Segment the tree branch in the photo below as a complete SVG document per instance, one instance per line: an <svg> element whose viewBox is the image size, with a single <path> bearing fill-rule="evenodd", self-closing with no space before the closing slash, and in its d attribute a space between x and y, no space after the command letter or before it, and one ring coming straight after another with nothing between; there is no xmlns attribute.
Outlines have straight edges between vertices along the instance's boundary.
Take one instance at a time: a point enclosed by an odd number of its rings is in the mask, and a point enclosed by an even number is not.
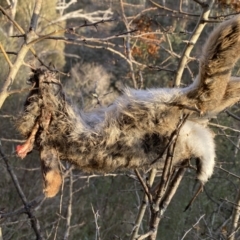
<svg viewBox="0 0 240 240"><path fill-rule="evenodd" d="M175 77L174 84L177 88L180 85L183 72L186 65L189 59L190 55L191 52L194 46L203 30L206 24L206 20L208 19L210 12L214 2L214 0L212 0L207 4L202 5L202 13L196 26L190 38L188 43L185 48L182 54L182 58L180 60L178 65L178 69Z"/></svg>
<svg viewBox="0 0 240 240"><path fill-rule="evenodd" d="M18 194L22 201L24 205L26 213L30 219L31 225L35 233L36 237L37 240L39 240L43 239L40 227L38 220L32 212L26 197L19 183L18 179L9 163L9 162L2 149L1 144L0 147L0 155L2 158L7 168L7 170L11 177Z"/></svg>

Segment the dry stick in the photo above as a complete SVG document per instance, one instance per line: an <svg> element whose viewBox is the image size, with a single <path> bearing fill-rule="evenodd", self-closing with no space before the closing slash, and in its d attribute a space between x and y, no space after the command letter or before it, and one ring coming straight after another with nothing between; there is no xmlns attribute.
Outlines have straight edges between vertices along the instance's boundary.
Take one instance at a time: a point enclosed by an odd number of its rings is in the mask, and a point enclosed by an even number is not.
<svg viewBox="0 0 240 240"><path fill-rule="evenodd" d="M163 198L167 199L169 194L171 193L171 191L167 191L168 187L171 177L172 173L171 172L172 165L172 161L174 154L177 138L180 130L183 125L187 119L189 115L185 114L180 120L175 130L170 138L170 140L171 144L169 145L167 149L167 153L165 162L161 179L158 190L152 204L151 209L150 230L153 233L149 236L149 240L155 240L157 235L157 230L160 220L160 218L163 214L165 209L161 209L162 205L161 206L161 201L163 201ZM169 196L169 203L171 199Z"/></svg>
<svg viewBox="0 0 240 240"><path fill-rule="evenodd" d="M163 215L171 201L176 192L183 177L186 170L184 167L181 167L174 176L166 191L166 193L164 196L164 197L160 203L159 206L160 211L156 214L152 215L154 216L154 219L151 221L153 222L152 227L150 231L151 233L149 236L149 240L155 240L157 236L157 229L161 219Z"/></svg>
<svg viewBox="0 0 240 240"><path fill-rule="evenodd" d="M113 19L105 20L104 19L94 23L89 23L85 22L85 23L79 26L73 28L65 29L58 30L46 35L40 36L39 37L32 40L28 38L28 44L31 45L35 44L36 43L45 39L51 39L51 36L55 34L64 33L70 31L70 32L74 31L79 28L84 27L92 26L96 26L100 23L103 23L113 21ZM22 35L16 36L11 36L14 37L19 37L26 36L25 32L17 22L9 16L5 10L0 5L0 10L7 18L15 27L21 34ZM56 69L50 69L37 55L35 51L31 46L30 49L29 49L37 60L44 66L48 69L52 71L57 71ZM34 20L31 27L35 28L34 24ZM39 12L39 4L37 4L37 9ZM66 74L60 71L58 71L60 73L64 75L66 75ZM56 38L55 40L60 40ZM35 15L38 16L38 14Z"/></svg>
<svg viewBox="0 0 240 240"><path fill-rule="evenodd" d="M160 4L155 2L151 0L149 0L152 4L161 9L165 10L169 12L173 12L171 13L175 14L179 13L177 14L183 14L189 16L198 17L200 16L196 14L186 13L188 12L183 12L181 9L181 5L180 3L180 8L179 6L180 10L178 11L177 11L171 8L169 8L165 6L160 5Z"/></svg>
<svg viewBox="0 0 240 240"><path fill-rule="evenodd" d="M186 170L185 166L184 168L185 163L185 161L180 168L179 168L177 172L174 176L171 182L163 199L160 204L161 214L162 215L166 210L168 206L171 201L171 200L175 194L182 179Z"/></svg>
<svg viewBox="0 0 240 240"><path fill-rule="evenodd" d="M12 64L8 56L1 43L0 44L0 49L4 56L6 60L10 67L11 69L12 65Z"/></svg>
<svg viewBox="0 0 240 240"><path fill-rule="evenodd" d="M20 67L23 63L24 62L24 58L26 55L30 47L31 46L27 44L27 39L30 40L33 38L35 38L35 34L31 31L26 35L26 41L25 41L17 55L15 62L11 65L10 66L10 71L6 79L0 92L0 110L8 95L9 97L9 93L8 91L13 82L18 71ZM31 209L29 208L27 200L19 184L18 180L9 163L1 148L0 149L0 154L2 157L7 167L7 169L11 177L19 195L24 205L29 218L30 218L31 224L32 227L36 235L36 239L40 240L41 238L42 240L42 235L40 231L40 227L38 221L31 211ZM36 0L31 22L35 22L37 24L36 18L38 17L41 6L42 0ZM0 9L2 13L6 13L2 7Z"/></svg>
<svg viewBox="0 0 240 240"><path fill-rule="evenodd" d="M154 233L153 229L152 231L151 229L150 231L142 235L137 237L136 240L141 240L145 239L150 236L150 235Z"/></svg>
<svg viewBox="0 0 240 240"><path fill-rule="evenodd" d="M198 22L182 54L182 58L180 60L177 70L174 82L175 87L179 86L181 82L182 75L185 67L190 57L190 54L194 46L198 39L206 24L206 20L208 20L209 15L211 11L211 9L214 3L214 0L210 0L208 5L207 3L201 4L202 8L202 12Z"/></svg>
<svg viewBox="0 0 240 240"><path fill-rule="evenodd" d="M33 44L38 43L38 42L46 39L50 39L61 40L61 38L50 38L54 35L56 35L62 33L74 33L77 29L85 27L93 26L98 27L96 26L100 23L111 22L115 20L111 19L109 20L103 20L93 23L89 23L85 22L85 23L79 26L69 28L65 29L55 30L52 32L48 34L37 37L39 38L34 39L30 42L28 43ZM137 30L135 30L130 31L133 32Z"/></svg>
<svg viewBox="0 0 240 240"><path fill-rule="evenodd" d="M118 45L108 41L111 40L117 39L121 39L126 35L138 31L138 29L135 29L127 31L118 33L117 34L106 37L100 38L86 38L88 37L83 38L81 35L79 36L75 34L74 37L73 37L52 36L59 32L57 32L55 31L49 34L42 36L41 35L41 39L48 39L59 41L57 40L66 41L70 41L68 42L74 41L78 41L84 43L90 42L97 43L104 43L108 45L115 46L119 46L119 43ZM159 40L155 40L142 37L143 36L151 34L159 35L163 35L164 34L158 31L151 31L153 32L140 33L136 35L132 36L133 39L141 37L143 39L145 39L151 42L159 43L160 41ZM59 30L65 32L67 31L70 35L72 31L68 32L68 30ZM84 25L80 26L83 27L83 26ZM14 54L14 52L11 53ZM85 25L88 26L90 25Z"/></svg>
<svg viewBox="0 0 240 240"><path fill-rule="evenodd" d="M174 153L175 144L177 139L177 136L179 131L175 131L170 145L168 146L166 159L161 179L159 186L154 203L158 209L161 200L165 192L170 179L169 178L172 165L172 161ZM180 124L179 128L181 126Z"/></svg>
<svg viewBox="0 0 240 240"><path fill-rule="evenodd" d="M230 235L229 234L228 240L233 240L235 239L235 235L236 233L239 229L239 225L240 211L240 190L239 188L238 193L236 200L236 204L233 209L232 216L231 228Z"/></svg>
<svg viewBox="0 0 240 240"><path fill-rule="evenodd" d="M59 216L57 220L57 223L55 229L54 238L52 239L56 240L57 238L58 229L60 224L61 218L62 220L61 216L63 208L63 195L64 185L65 181L63 181L62 184L62 186L60 198L59 209L59 213L57 215Z"/></svg>
<svg viewBox="0 0 240 240"><path fill-rule="evenodd" d="M210 122L209 124L208 122L208 125L219 128L223 130L230 130L231 131L240 133L240 130L226 126L214 123Z"/></svg>
<svg viewBox="0 0 240 240"><path fill-rule="evenodd" d="M153 11L157 10L157 7L153 7L145 9L144 9L136 15L134 16L133 17L129 22L128 25L130 26L134 21L135 20L138 18L142 17L140 16L145 16L143 15L147 13L145 12Z"/></svg>
<svg viewBox="0 0 240 240"><path fill-rule="evenodd" d="M148 186L146 185L138 171L139 170L135 170L135 172L145 192L145 195L141 206L139 210L135 225L131 236L130 240L139 239L143 239L147 237L154 233L154 232L155 231L151 230L147 233L143 235L138 237L138 233L140 225L141 222L145 212L148 203L149 201L151 205L152 203L152 195L149 190L152 185L153 184L156 173L156 169L152 169L149 180L149 184ZM186 115L179 124L176 131L173 133L169 141L169 143L166 147L165 152L172 144L174 148L174 139L176 142L176 137L178 134L182 125L185 121L187 119L188 115ZM165 172L169 174L171 166L171 162L169 165L165 164L166 167L167 165ZM158 160L159 158L158 156L152 163L152 164ZM164 171L163 169L163 173L164 175ZM176 190L178 186L179 185L177 185ZM173 197L175 191L172 196ZM170 194L169 198L171 196ZM168 171L167 169L168 167Z"/></svg>
<svg viewBox="0 0 240 240"><path fill-rule="evenodd" d="M7 218L22 214L26 214L27 212L25 206L23 206L18 209L11 212L4 213L0 213L0 219ZM28 203L28 207L32 209L34 209L40 205L44 200L45 199L43 195L36 197L35 199L29 202Z"/></svg>
<svg viewBox="0 0 240 240"><path fill-rule="evenodd" d="M146 209L147 204L149 201L151 205L152 203L152 195L149 190L149 189L153 183L156 174L156 170L154 169L153 169L150 176L150 185L148 186L145 184L141 176L137 170L135 170L135 172L145 192L145 196L138 214L137 218L132 235L130 239L132 240L137 239L143 239L153 234L154 234L155 230L151 230L147 233L141 236L137 237L139 228ZM176 131L172 134L164 152L167 150L169 151L169 150L171 146L175 147L176 139L177 141L177 136L179 132L181 127L186 120L188 116L189 115L185 115L177 127ZM171 167L171 160L165 162L165 167L164 165L165 170L163 170L163 177L167 172L168 177L165 176L164 178L170 179L169 175ZM168 201L170 202L170 201L173 196L175 192L171 195L169 192L169 197ZM171 149L166 156L173 156L173 152L171 155ZM159 158L158 156L152 163L152 164L156 162ZM153 204L155 205L159 205L160 203L161 202L156 203ZM183 171L182 175L182 177L184 173ZM179 182L180 184L181 178ZM177 190L177 188L179 184L176 187ZM159 201L162 199L158 198L160 199Z"/></svg>
<svg viewBox="0 0 240 240"><path fill-rule="evenodd" d="M7 168L7 170L11 177L18 194L20 197L23 203L27 214L30 220L31 224L36 236L36 239L39 240L43 239L39 223L37 219L32 212L26 197L20 185L16 175L15 174L9 163L9 162L4 153L0 145L0 154Z"/></svg>
<svg viewBox="0 0 240 240"><path fill-rule="evenodd" d="M64 240L67 240L69 238L71 226L72 209L73 187L73 177L72 170L70 170L69 175L69 194L68 207L66 221L66 228L64 236Z"/></svg>
<svg viewBox="0 0 240 240"><path fill-rule="evenodd" d="M30 30L26 35L25 41L24 42L16 57L15 61L10 68L9 74L8 75L6 79L0 92L0 110L8 95L9 97L9 93L8 91L14 80L19 69L23 63L25 57L31 46L32 45L27 43L29 42L36 38L36 34L32 30L36 29L37 21L42 2L42 0L36 0L34 10L32 15L31 24L29 30ZM4 14L4 12L6 13L2 7L0 9ZM11 20L15 22L15 21L10 18Z"/></svg>
<svg viewBox="0 0 240 240"><path fill-rule="evenodd" d="M26 34L25 31L22 29L20 25L18 25L18 23L8 15L6 11L0 6L0 11L1 11L3 15L5 15L12 24L21 34L22 35L16 36L11 36L14 37L20 37L24 36L25 38ZM48 69L52 71L56 71L56 69L50 69L49 66L46 65L37 55L35 50L31 47L29 48L31 49L29 49L33 55L40 63L40 64L44 66ZM8 53L8 54L12 54L17 55L17 53L9 52ZM29 42L31 43L27 43L30 45L31 45L36 42ZM63 72L57 71L64 75L67 75L63 73L61 73ZM39 9L39 4L38 7Z"/></svg>
<svg viewBox="0 0 240 240"><path fill-rule="evenodd" d="M219 167L217 166L214 167L223 171L229 175L230 175L239 179L240 181L240 176L236 175L237 174L232 173L227 170L223 168L222 167L222 166Z"/></svg>
<svg viewBox="0 0 240 240"><path fill-rule="evenodd" d="M129 32L125 40L126 41L125 45L126 49L126 53L127 57L129 60L128 62L130 67L132 81L133 81L134 88L137 88L137 84L134 71L132 60L131 47L130 39L130 35ZM129 25L127 19L125 15L123 4L123 2L124 1L120 0L120 4L121 10L123 21L128 32L130 31Z"/></svg>
<svg viewBox="0 0 240 240"><path fill-rule="evenodd" d="M138 170L136 168L134 171L140 182L144 190L146 195L147 195L148 198L150 203L152 203L152 196L150 192L149 188L146 183L145 183Z"/></svg>
<svg viewBox="0 0 240 240"><path fill-rule="evenodd" d="M230 116L235 119L239 121L240 121L240 117L239 117L232 113L228 110L224 111Z"/></svg>
<svg viewBox="0 0 240 240"><path fill-rule="evenodd" d="M15 1L11 1L10 12L11 10L11 15L12 19L15 19L17 9L18 1L19 0L13 0ZM11 36L13 33L14 26L11 24L9 27L8 35Z"/></svg>
<svg viewBox="0 0 240 240"><path fill-rule="evenodd" d="M205 215L204 213L198 220L190 229L186 231L184 235L181 239L182 240L183 240L190 231L196 226Z"/></svg>
<svg viewBox="0 0 240 240"><path fill-rule="evenodd" d="M140 226L141 223L145 213L150 197L149 199L148 194L152 194L149 192L147 195L146 191L143 197L142 203L139 209L138 213L134 226L130 240L131 240L140 239L138 238L137 238ZM156 169L152 169L149 176L148 185L148 189L150 189L154 181L156 174Z"/></svg>
<svg viewBox="0 0 240 240"><path fill-rule="evenodd" d="M36 0L35 3L34 9L30 24L30 29L28 30L32 31L36 31L38 23L38 21L41 9L42 4L42 0Z"/></svg>
<svg viewBox="0 0 240 240"><path fill-rule="evenodd" d="M12 84L15 78L17 73L23 62L24 58L26 55L28 51L30 46L29 46L25 43L24 43L21 48L13 65L10 69L10 71L6 79L0 92L0 110L2 106L6 99L10 94L9 94L8 90Z"/></svg>
<svg viewBox="0 0 240 240"><path fill-rule="evenodd" d="M91 45L85 42L83 41L85 40L77 41L75 40L77 39L71 39L63 37L53 37L51 36L46 38L46 39L50 39L62 41L67 44L71 44L78 45L82 46L83 44L86 48L87 47L95 49L104 49L109 51L119 56L126 61L129 65L132 63L133 63L143 68L155 68L158 70L171 72L175 73L175 70L171 69L156 67L155 67L141 63L140 63L133 59L131 59L131 61L123 54L119 51L118 51L113 48L109 47L109 45L113 45L114 44L104 43L107 45L99 46L95 45ZM100 40L98 41L102 43ZM91 39L87 40L90 41ZM93 41L96 42L96 40Z"/></svg>
<svg viewBox="0 0 240 240"><path fill-rule="evenodd" d="M200 183L200 185L198 189L192 198L189 203L185 208L184 212L186 212L190 207L196 199L201 192L203 192L204 188L202 187L204 187L202 183Z"/></svg>
<svg viewBox="0 0 240 240"><path fill-rule="evenodd" d="M96 228L96 231L95 240L101 240L100 235L100 227L98 225L98 221L99 215L98 210L95 212L92 204L92 211L94 215L94 219Z"/></svg>
<svg viewBox="0 0 240 240"><path fill-rule="evenodd" d="M22 35L25 35L25 32L24 31L19 24L15 21L13 21L15 20L11 18L7 13L2 6L0 6L0 10L4 16L6 16L9 21L13 24L15 28L17 28L20 33L22 33Z"/></svg>
<svg viewBox="0 0 240 240"><path fill-rule="evenodd" d="M175 194L182 179L186 170L183 166L186 163L183 163L182 166L177 172L174 176L171 182L163 199L160 204L160 207L161 211L159 215L155 220L155 225L156 227L158 226L161 219L161 218L166 210L173 197ZM144 239L147 237L151 237L148 239L156 239L157 232L156 228L154 228L147 233L136 238L137 240Z"/></svg>

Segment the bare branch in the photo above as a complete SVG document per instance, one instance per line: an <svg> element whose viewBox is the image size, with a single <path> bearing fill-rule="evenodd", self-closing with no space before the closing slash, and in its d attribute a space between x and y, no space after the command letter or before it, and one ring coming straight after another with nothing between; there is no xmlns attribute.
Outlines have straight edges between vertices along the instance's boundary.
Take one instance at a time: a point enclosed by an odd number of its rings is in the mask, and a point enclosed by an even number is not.
<svg viewBox="0 0 240 240"><path fill-rule="evenodd" d="M101 240L100 235L100 227L98 225L98 219L100 216L97 209L97 211L94 210L93 205L92 206L92 211L94 215L95 226L96 228L95 240Z"/></svg>
<svg viewBox="0 0 240 240"><path fill-rule="evenodd" d="M151 199L148 195L152 193L145 193L143 197L141 206L140 206L136 220L134 226L130 240L141 239L141 238L137 238L139 231L140 225L142 221L147 207L149 203L149 199ZM151 188L152 185L154 181L156 174L156 169L152 169L150 173L148 183L148 187L147 189ZM140 236L142 237L145 235Z"/></svg>
<svg viewBox="0 0 240 240"><path fill-rule="evenodd" d="M0 49L2 52L6 60L10 67L11 69L12 65L12 64L8 56L1 43L0 44Z"/></svg>
<svg viewBox="0 0 240 240"><path fill-rule="evenodd" d="M21 214L27 214L27 212L25 206L24 207L20 207L19 209L12 211L14 212L0 213L0 219L5 218L11 217L14 216ZM45 199L43 195L40 196L31 201L27 204L29 209L34 209L38 207Z"/></svg>
<svg viewBox="0 0 240 240"><path fill-rule="evenodd" d="M177 73L175 77L174 84L175 86L179 86L181 82L182 75L185 67L190 56L190 54L195 44L204 28L206 24L205 20L207 20L214 2L214 0L211 0L208 4L204 4L202 7L202 13L196 26L190 38L188 43L185 48L182 54L182 57L179 62L178 67Z"/></svg>
<svg viewBox="0 0 240 240"><path fill-rule="evenodd" d="M31 208L29 208L29 204L25 195L19 183L18 179L9 163L9 161L5 155L2 149L1 144L0 146L0 154L4 162L11 177L18 194L22 201L24 205L26 213L30 219L31 225L35 233L37 240L39 240L43 239L43 238L38 220L32 212Z"/></svg>
<svg viewBox="0 0 240 240"><path fill-rule="evenodd" d="M73 190L73 183L72 168L69 173L69 194L68 207L66 219L66 228L64 236L64 240L67 240L68 239L70 235L71 223L72 212Z"/></svg>
<svg viewBox="0 0 240 240"><path fill-rule="evenodd" d="M132 62L132 57L133 59L131 52L131 48L130 35L129 33L125 39L125 43L126 53L130 69L132 81L133 81L134 88L137 88L137 84L135 76L134 69ZM125 15L124 7L123 4L123 0L120 0L121 12L123 20L123 21L128 32L130 31L129 24Z"/></svg>
<svg viewBox="0 0 240 240"><path fill-rule="evenodd" d="M148 187L142 178L138 170L136 168L134 171L138 178L144 190L146 195L147 195L148 198L150 203L152 203L152 196L150 192Z"/></svg>
<svg viewBox="0 0 240 240"><path fill-rule="evenodd" d="M1 90L0 91L0 110L5 100L9 95L8 91L13 82L18 71L24 61L24 59L31 46L32 45L27 43L30 42L34 39L36 38L36 33L35 35L34 31L28 31L30 32L26 34L26 39L18 53L16 58L15 61L10 68L10 71L5 81ZM42 0L36 0L35 8L33 13L32 16L32 24L33 30L36 29L37 19L41 6ZM7 17L7 15L5 11L1 6L0 11L2 11ZM22 33L23 30L16 24L15 24ZM16 22L9 17L7 18L12 20L11 21L15 23Z"/></svg>
<svg viewBox="0 0 240 240"><path fill-rule="evenodd" d="M83 9L78 9L80 10L72 11L64 15L53 21L48 24L49 25L55 24L59 22L65 21L70 19L79 18L86 19L84 20L91 22L89 23L93 23L97 21L101 21L102 19L109 20L112 18L113 14L114 13L110 10L112 9L102 10L95 11L91 13L84 13Z"/></svg>
<svg viewBox="0 0 240 240"><path fill-rule="evenodd" d="M30 25L30 26L29 30L32 31L36 31L38 20L42 4L42 0L36 0L35 3L35 5L31 20Z"/></svg>
<svg viewBox="0 0 240 240"><path fill-rule="evenodd" d="M238 190L238 194L236 199L236 203L233 209L232 216L231 231L229 235L228 240L233 240L235 239L235 235L236 233L239 229L240 228L239 224L240 212L240 190Z"/></svg>
<svg viewBox="0 0 240 240"><path fill-rule="evenodd" d="M228 171L221 166L220 167L216 166L214 167L218 169L219 169L228 174L229 175L230 175L240 180L240 176L237 175L232 173L229 171Z"/></svg>
<svg viewBox="0 0 240 240"><path fill-rule="evenodd" d="M197 225L198 225L198 224L205 215L204 213L193 226L188 230L187 230L181 239L182 240L183 240L190 231Z"/></svg>

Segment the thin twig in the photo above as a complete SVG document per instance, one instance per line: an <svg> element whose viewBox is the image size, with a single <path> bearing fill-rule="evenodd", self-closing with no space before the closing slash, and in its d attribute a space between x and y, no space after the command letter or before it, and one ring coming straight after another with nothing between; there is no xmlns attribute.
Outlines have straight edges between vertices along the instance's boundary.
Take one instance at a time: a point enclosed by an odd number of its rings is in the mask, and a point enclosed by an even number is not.
<svg viewBox="0 0 240 240"><path fill-rule="evenodd" d="M190 54L194 46L198 39L206 24L206 22L201 20L207 20L209 15L211 11L212 6L214 2L214 0L212 0L207 4L202 5L202 13L196 26L190 38L188 43L185 48L182 54L182 57L179 63L175 78L174 83L175 86L179 86L181 81L182 75L188 60L190 56Z"/></svg>
<svg viewBox="0 0 240 240"><path fill-rule="evenodd" d="M134 88L137 88L137 84L135 76L134 69L132 62L131 45L130 38L130 34L128 33L126 38L125 37L125 42L126 54L129 61L128 61L130 69L132 81L133 81ZM120 1L121 12L123 20L123 21L128 32L130 32L129 24L126 17L123 5L123 1L121 0Z"/></svg>
<svg viewBox="0 0 240 240"><path fill-rule="evenodd" d="M152 203L152 196L147 185L142 178L138 170L136 168L134 171L140 182L144 190L146 195L147 195L148 198L150 203Z"/></svg>
<svg viewBox="0 0 240 240"><path fill-rule="evenodd" d="M150 236L156 232L156 230L150 230L150 231L142 235L137 237L136 240L141 240L145 239Z"/></svg>
<svg viewBox="0 0 240 240"><path fill-rule="evenodd" d="M0 213L0 219L5 218L11 217L21 214L27 214L27 212L25 206L24 207L20 207L20 208L11 212L4 213ZM28 203L28 208L30 209L34 209L38 207L45 199L44 195L42 195L29 202Z"/></svg>
<svg viewBox="0 0 240 240"><path fill-rule="evenodd" d="M94 215L94 218L96 230L95 240L101 240L100 235L100 227L98 225L98 219L100 216L97 209L96 213L93 207L93 204L92 207L92 211Z"/></svg>
<svg viewBox="0 0 240 240"><path fill-rule="evenodd" d="M239 121L240 121L240 117L239 117L232 113L228 110L224 111L230 116Z"/></svg>
<svg viewBox="0 0 240 240"><path fill-rule="evenodd" d="M69 238L70 234L71 225L72 209L73 193L73 181L72 170L70 170L69 175L69 194L68 207L66 219L66 228L64 236L64 240L67 240Z"/></svg>
<svg viewBox="0 0 240 240"><path fill-rule="evenodd" d="M193 226L188 230L187 230L181 239L182 240L183 240L190 231L194 228L195 228L195 227L205 215L204 213Z"/></svg>
<svg viewBox="0 0 240 240"><path fill-rule="evenodd" d="M9 74L8 75L0 91L0 110L8 95L9 97L9 89L13 82L15 78L17 73L24 61L25 57L32 45L27 43L33 41L31 40L36 39L36 35L34 31L33 30L29 28L30 30L26 35L25 41L24 42L20 49L14 62L10 68ZM35 6L34 10L32 14L32 19L36 19L35 18L34 16L39 14L40 8L41 8L42 0L36 0L35 2ZM18 26L18 30L25 32L16 24L14 20L9 17L8 16L5 10L1 7L0 6L0 11L5 14L8 18L10 20L15 23L15 26Z"/></svg>
<svg viewBox="0 0 240 240"><path fill-rule="evenodd" d="M162 215L166 210L168 206L176 192L183 177L185 173L186 169L184 166L185 164L184 162L181 167L178 170L173 178L171 182L163 199L160 204L161 214Z"/></svg>
<svg viewBox="0 0 240 240"><path fill-rule="evenodd" d="M6 60L10 67L12 67L12 64L8 56L1 43L0 44L0 49L2 52Z"/></svg>
<svg viewBox="0 0 240 240"><path fill-rule="evenodd" d="M33 10L34 14L32 14L31 23L30 21L30 26L29 30L32 31L36 31L38 22L39 15L41 10L42 4L42 0L37 0L36 2L35 0L34 12Z"/></svg>
<svg viewBox="0 0 240 240"><path fill-rule="evenodd" d="M18 179L9 163L9 161L3 152L1 144L0 145L0 154L6 166L7 170L11 177L18 194L22 201L24 205L26 212L30 220L31 224L36 236L36 239L39 240L43 239L40 227L38 220L32 212L31 207L30 209L29 204L25 195L19 183Z"/></svg>
<svg viewBox="0 0 240 240"><path fill-rule="evenodd" d="M172 167L172 160L174 156L175 148L178 135L181 128L187 119L188 118L188 114L187 114L181 118L177 126L175 131L172 134L170 138L169 143L166 148L165 151L167 151L166 158L160 183L152 204L151 208L150 231L154 230L152 234L149 236L149 240L155 240L157 235L157 230L160 220L161 217L167 206L168 205L164 206L163 203L169 204L169 203L173 196L183 176L184 172L180 172L179 177L178 177L173 181L176 181L176 185L174 182L174 187L172 187L172 190L168 191L170 181L172 174L173 174L171 169ZM165 201L162 200L165 199Z"/></svg>
<svg viewBox="0 0 240 240"><path fill-rule="evenodd" d="M223 171L229 175L230 175L238 179L240 179L240 176L237 175L230 172L223 168L222 167L222 166L219 167L217 166L214 167Z"/></svg>
<svg viewBox="0 0 240 240"><path fill-rule="evenodd" d="M139 209L138 213L133 229L132 234L130 240L135 240L137 237L139 233L138 234L140 226L140 225L144 216L147 206L149 203L149 198L146 192L145 191L141 205ZM156 169L152 169L149 175L148 186L147 184L147 189L150 189L154 181L156 174ZM153 196L151 195L150 195L151 197ZM149 194L151 194L150 192Z"/></svg>

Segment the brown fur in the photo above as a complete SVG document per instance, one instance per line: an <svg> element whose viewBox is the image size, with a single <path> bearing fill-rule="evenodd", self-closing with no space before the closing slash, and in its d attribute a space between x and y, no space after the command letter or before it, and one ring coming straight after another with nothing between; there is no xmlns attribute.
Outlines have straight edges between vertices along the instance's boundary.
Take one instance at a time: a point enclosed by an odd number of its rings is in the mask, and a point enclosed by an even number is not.
<svg viewBox="0 0 240 240"><path fill-rule="evenodd" d="M202 120L206 117L212 116L238 101L240 97L240 81L234 78L230 81L231 70L237 60L240 47L239 39L240 33L240 17L236 17L219 26L211 35L206 43L200 63L199 75L193 84L186 88L178 89L158 89L142 90L126 89L125 93L108 107L101 107L89 113L76 113L73 109L65 100L61 85L55 74L45 70L39 69L35 71L31 81L38 87L38 91L31 91L25 111L17 124L19 131L26 137L31 136L35 124L39 122L39 128L35 136L35 144L39 150L43 166L43 173L47 169L44 177L47 187L48 196L53 196L59 188L61 174L59 170L58 159L68 161L89 172L106 172L119 170L149 167L163 168L167 147L171 136L177 127L183 116L189 115L179 132L173 158L174 166L191 157L197 157L199 161L197 174L200 181L204 184L212 174L214 166L215 150L213 135L209 129L202 125ZM56 183L51 176L56 176Z"/></svg>
<svg viewBox="0 0 240 240"><path fill-rule="evenodd" d="M61 186L62 182L62 176L59 167L58 153L57 152L54 148L45 146L42 146L40 150L40 155L42 170L43 178L44 182L44 186L43 193L44 191L46 197L54 197L58 192Z"/></svg>

